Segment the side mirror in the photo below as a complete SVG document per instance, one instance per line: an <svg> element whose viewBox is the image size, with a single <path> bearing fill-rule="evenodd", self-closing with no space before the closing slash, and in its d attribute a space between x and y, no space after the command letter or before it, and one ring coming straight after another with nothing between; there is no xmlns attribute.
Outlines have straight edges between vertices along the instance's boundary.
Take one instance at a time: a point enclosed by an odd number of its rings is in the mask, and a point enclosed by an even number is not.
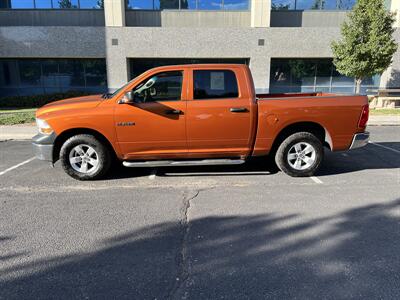
<svg viewBox="0 0 400 300"><path fill-rule="evenodd" d="M134 97L132 92L130 91L128 92L126 92L122 98L118 103L121 104L129 104L134 103Z"/></svg>

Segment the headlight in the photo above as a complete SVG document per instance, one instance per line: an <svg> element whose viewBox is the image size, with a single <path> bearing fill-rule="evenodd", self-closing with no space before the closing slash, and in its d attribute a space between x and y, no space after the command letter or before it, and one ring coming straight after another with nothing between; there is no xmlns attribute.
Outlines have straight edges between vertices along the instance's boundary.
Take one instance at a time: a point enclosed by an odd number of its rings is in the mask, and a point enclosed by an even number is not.
<svg viewBox="0 0 400 300"><path fill-rule="evenodd" d="M42 119L36 118L36 122L39 132L46 135L51 135L49 134L53 133L53 129L50 126L46 121Z"/></svg>

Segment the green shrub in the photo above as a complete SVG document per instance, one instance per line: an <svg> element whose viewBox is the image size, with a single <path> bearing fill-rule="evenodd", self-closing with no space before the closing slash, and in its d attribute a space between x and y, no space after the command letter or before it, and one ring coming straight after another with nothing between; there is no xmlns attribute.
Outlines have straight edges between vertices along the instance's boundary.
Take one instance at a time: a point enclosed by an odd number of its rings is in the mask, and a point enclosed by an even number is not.
<svg viewBox="0 0 400 300"><path fill-rule="evenodd" d="M75 91L73 92L60 93L50 94L39 95L25 96L13 96L0 98L0 108L35 108L40 107L48 103L59 100L76 97L88 95L91 93L83 92L79 92Z"/></svg>
<svg viewBox="0 0 400 300"><path fill-rule="evenodd" d="M10 113L5 113L0 111L0 125L11 125L29 123L33 123L35 120L35 110L31 110L31 111L14 112Z"/></svg>

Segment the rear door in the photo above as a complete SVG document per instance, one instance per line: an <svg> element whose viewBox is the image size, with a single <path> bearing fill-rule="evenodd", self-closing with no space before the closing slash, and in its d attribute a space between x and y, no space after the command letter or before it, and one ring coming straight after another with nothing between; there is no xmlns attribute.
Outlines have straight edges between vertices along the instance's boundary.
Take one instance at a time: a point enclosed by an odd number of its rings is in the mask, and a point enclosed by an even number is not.
<svg viewBox="0 0 400 300"><path fill-rule="evenodd" d="M132 89L136 102L133 104L119 104L116 106L115 117L116 129L119 146L126 159L151 159L174 158L185 158L188 152L186 137L186 112L187 82L184 78L188 73L183 70L178 70L174 71L162 71L158 73L150 75L138 84Z"/></svg>
<svg viewBox="0 0 400 300"><path fill-rule="evenodd" d="M188 141L189 157L235 157L248 155L251 148L251 138L253 118L252 117L252 101L245 84L245 76L241 68L220 68L216 67L211 69L201 68L193 68L191 73L191 84L189 88L189 97L187 107L187 137Z"/></svg>

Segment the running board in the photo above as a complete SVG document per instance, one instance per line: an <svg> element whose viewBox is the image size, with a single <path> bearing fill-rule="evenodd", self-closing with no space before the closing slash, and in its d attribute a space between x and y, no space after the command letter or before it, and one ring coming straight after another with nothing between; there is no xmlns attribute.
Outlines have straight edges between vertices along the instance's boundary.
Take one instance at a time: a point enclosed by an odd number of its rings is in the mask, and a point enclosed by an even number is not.
<svg viewBox="0 0 400 300"><path fill-rule="evenodd" d="M148 161L134 162L124 161L123 164L126 167L165 167L188 166L196 166L219 165L239 165L245 163L245 160L239 159L208 159L204 160L196 160L188 161L190 160L182 161L165 160L155 161Z"/></svg>

